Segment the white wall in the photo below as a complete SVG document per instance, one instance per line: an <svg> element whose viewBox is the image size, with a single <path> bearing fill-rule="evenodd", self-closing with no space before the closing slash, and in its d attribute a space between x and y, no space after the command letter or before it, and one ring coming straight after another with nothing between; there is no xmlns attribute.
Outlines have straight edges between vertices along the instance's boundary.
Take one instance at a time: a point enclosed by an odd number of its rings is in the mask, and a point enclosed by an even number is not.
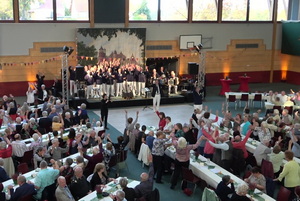
<svg viewBox="0 0 300 201"><path fill-rule="evenodd" d="M263 39L268 49L271 49L272 35L272 24L268 23L249 24L241 23L225 23L221 24L215 23L195 23L191 24L183 23L132 23L128 26L131 28L147 28L147 40L178 40L179 35L198 34L202 34L203 37L213 37L212 45L214 50L225 50L231 39ZM76 36L75 32L76 28L88 28L90 24L86 23L38 23L9 23L5 24L0 24L0 56L19 55L28 55L28 50L33 47L33 42L75 41ZM124 24L96 24L96 27L106 28L117 27L124 27ZM279 24L277 28L277 49L280 48L281 36L281 25Z"/></svg>

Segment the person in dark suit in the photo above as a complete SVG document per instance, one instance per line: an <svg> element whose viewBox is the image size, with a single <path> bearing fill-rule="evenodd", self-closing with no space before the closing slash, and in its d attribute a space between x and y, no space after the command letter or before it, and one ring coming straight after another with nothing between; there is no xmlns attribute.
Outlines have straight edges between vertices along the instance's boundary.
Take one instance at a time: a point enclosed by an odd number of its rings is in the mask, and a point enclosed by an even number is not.
<svg viewBox="0 0 300 201"><path fill-rule="evenodd" d="M4 163L4 161L1 157L0 160L0 181L1 183L10 179L8 175L3 167Z"/></svg>
<svg viewBox="0 0 300 201"><path fill-rule="evenodd" d="M39 120L39 127L44 129L44 133L41 134L44 134L50 131L52 124L52 119L48 118L48 113L47 111L43 111L42 113L42 117Z"/></svg>
<svg viewBox="0 0 300 201"><path fill-rule="evenodd" d="M125 197L127 201L134 201L135 199L135 190L132 188L127 187L128 182L127 178L123 177L119 180L119 183L122 189L125 193Z"/></svg>
<svg viewBox="0 0 300 201"><path fill-rule="evenodd" d="M146 197L149 193L150 194L153 189L153 184L154 170L152 161L153 161L151 153L148 157L149 165L149 171L150 172L146 173L145 172L140 175L141 180L140 184L139 184L134 188L135 192L136 198Z"/></svg>
<svg viewBox="0 0 300 201"><path fill-rule="evenodd" d="M90 189L91 190L89 182L87 181L85 176L83 175L83 171L81 167L77 166L74 171L74 176L71 180L71 183L69 187L72 194L75 200L79 200L81 198L85 196L89 193L91 193Z"/></svg>
<svg viewBox="0 0 300 201"><path fill-rule="evenodd" d="M26 179L23 175L19 175L17 179L17 182L19 186L16 190L15 192L14 189L12 185L10 185L6 188L10 189L8 193L12 196L11 197L10 201L17 201L21 198L28 195L35 195L37 193L33 184L30 184L26 183Z"/></svg>
<svg viewBox="0 0 300 201"><path fill-rule="evenodd" d="M108 94L103 94L103 97L101 101L101 119L103 123L104 121L104 125L105 129L109 129L107 127L108 109L108 104L111 102L107 95Z"/></svg>
<svg viewBox="0 0 300 201"><path fill-rule="evenodd" d="M233 194L235 191L234 185L232 180L229 175L226 175L222 177L222 181L219 183L215 191L218 196L219 197L221 201L228 201L230 200L228 196L229 194ZM230 186L232 187L228 187L228 184L232 185Z"/></svg>
<svg viewBox="0 0 300 201"><path fill-rule="evenodd" d="M157 78L155 81L155 84L153 84L152 96L153 98L153 110L155 111L159 111L159 109L161 97L163 94L162 86L159 84L159 80Z"/></svg>

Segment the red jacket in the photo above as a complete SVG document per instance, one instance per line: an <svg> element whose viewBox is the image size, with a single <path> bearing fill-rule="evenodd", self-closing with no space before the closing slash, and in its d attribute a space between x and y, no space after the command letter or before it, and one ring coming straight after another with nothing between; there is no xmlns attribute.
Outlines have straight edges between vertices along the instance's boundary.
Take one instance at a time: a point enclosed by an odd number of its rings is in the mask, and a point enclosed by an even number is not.
<svg viewBox="0 0 300 201"><path fill-rule="evenodd" d="M163 119L160 119L159 124L159 130L163 130L164 126L165 128L166 122L165 118L161 118ZM157 110L156 113L158 116L159 118L159 113Z"/></svg>
<svg viewBox="0 0 300 201"><path fill-rule="evenodd" d="M246 145L245 145L250 136L252 132L251 129L249 129L245 137L242 141L238 142L232 142L233 146L233 148L241 149L242 150L244 154L244 155L245 160L248 156L248 153L246 149Z"/></svg>
<svg viewBox="0 0 300 201"><path fill-rule="evenodd" d="M12 156L12 146L10 145L9 144L8 148L0 150L0 157L3 158L8 158Z"/></svg>

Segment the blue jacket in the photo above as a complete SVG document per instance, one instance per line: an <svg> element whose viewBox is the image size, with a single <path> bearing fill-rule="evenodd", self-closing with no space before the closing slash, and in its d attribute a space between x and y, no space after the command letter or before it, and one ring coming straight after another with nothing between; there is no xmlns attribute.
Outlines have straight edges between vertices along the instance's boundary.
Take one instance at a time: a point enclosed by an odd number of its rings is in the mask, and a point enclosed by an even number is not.
<svg viewBox="0 0 300 201"><path fill-rule="evenodd" d="M10 189L11 197L10 201L17 201L21 198L27 195L32 195L36 194L36 192L35 188L33 184L24 183L24 184L17 188L15 192L14 193L14 189Z"/></svg>

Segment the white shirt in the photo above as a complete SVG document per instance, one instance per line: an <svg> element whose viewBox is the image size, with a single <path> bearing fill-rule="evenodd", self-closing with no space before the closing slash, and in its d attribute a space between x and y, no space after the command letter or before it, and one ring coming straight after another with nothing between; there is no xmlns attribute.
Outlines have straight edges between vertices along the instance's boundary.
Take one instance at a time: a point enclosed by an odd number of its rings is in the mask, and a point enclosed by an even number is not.
<svg viewBox="0 0 300 201"><path fill-rule="evenodd" d="M17 141L14 141L11 143L12 147L12 151L14 156L21 157L25 156L24 155L24 151L25 152L27 151L27 147L25 143L19 140L15 140Z"/></svg>
<svg viewBox="0 0 300 201"><path fill-rule="evenodd" d="M37 92L35 90L31 91L32 92L28 91L26 92L27 98L27 103L31 104L34 103L34 94Z"/></svg>
<svg viewBox="0 0 300 201"><path fill-rule="evenodd" d="M48 95L46 90L43 90L43 99L44 101L46 97L47 99L47 95Z"/></svg>
<svg viewBox="0 0 300 201"><path fill-rule="evenodd" d="M173 126L171 121L170 123L169 121L168 125L167 123L163 129L164 130L172 131Z"/></svg>

